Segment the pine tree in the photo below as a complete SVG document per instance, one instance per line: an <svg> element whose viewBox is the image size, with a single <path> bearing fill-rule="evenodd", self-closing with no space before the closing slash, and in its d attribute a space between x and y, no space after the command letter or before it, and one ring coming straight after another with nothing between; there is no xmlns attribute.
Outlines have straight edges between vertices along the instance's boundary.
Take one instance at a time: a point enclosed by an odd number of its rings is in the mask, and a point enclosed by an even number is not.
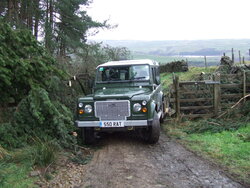
<svg viewBox="0 0 250 188"><path fill-rule="evenodd" d="M34 36L38 39L40 33L40 38L42 37L44 40L44 44L47 49L51 54L55 53L61 56L65 56L67 52L71 52L76 50L77 48L81 48L85 45L86 41L86 35L87 31L91 28L101 28L99 27L110 28L106 21L102 22L102 23L91 20L93 19L87 14L88 13L80 8L83 6L88 6L90 2L89 0L0 0L0 15L4 17L12 26L14 28L25 28L31 30Z"/></svg>
<svg viewBox="0 0 250 188"><path fill-rule="evenodd" d="M109 26L105 23L107 22L101 23L93 21L91 17L87 15L87 11L80 10L80 6L87 6L90 2L86 0L60 0L62 1L56 3L56 7L57 11L60 16L59 21L56 25L57 39L59 45L58 48L58 54L60 54L60 56L65 56L67 50L68 51L73 51L79 48L83 47L86 41L86 35L87 31L91 28L107 27Z"/></svg>

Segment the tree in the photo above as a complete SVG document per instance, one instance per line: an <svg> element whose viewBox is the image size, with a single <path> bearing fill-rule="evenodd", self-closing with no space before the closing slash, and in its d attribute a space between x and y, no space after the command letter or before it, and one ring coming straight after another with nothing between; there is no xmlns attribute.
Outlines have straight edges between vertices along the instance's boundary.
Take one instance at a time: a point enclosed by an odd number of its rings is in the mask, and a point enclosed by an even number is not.
<svg viewBox="0 0 250 188"><path fill-rule="evenodd" d="M89 29L92 28L109 27L106 23L106 22L101 23L93 21L91 17L87 15L86 11L80 9L80 5L88 6L89 2L90 1L84 0L60 0L62 1L56 3L56 8L57 12L61 16L56 18L60 20L54 25L56 26L55 30L57 33L58 51L58 55L59 53L61 57L66 55L66 51L70 52L75 51L79 48L83 48L85 46L86 40L86 34Z"/></svg>
<svg viewBox="0 0 250 188"><path fill-rule="evenodd" d="M73 125L72 113L65 105L61 103L61 97L57 94L66 87L62 80L66 80L66 73L62 70L58 68L55 60L47 51L43 46L41 46L29 30L19 29L13 30L10 25L4 22L0 18L0 91L1 95L0 100L0 107L7 110L10 105L15 107L14 113L8 113L10 123L0 124L0 145L15 147L19 147L27 144L34 138L56 140L56 142L65 147L69 147L76 142L75 138L68 133L72 132L75 129Z"/></svg>
<svg viewBox="0 0 250 188"><path fill-rule="evenodd" d="M104 48L104 50L107 56L109 61L113 61L126 60L131 58L130 55L131 57L131 52L125 47L112 47L108 45L107 44Z"/></svg>
<svg viewBox="0 0 250 188"><path fill-rule="evenodd" d="M0 19L0 94L1 92L0 104L6 104L10 103L18 104L22 98L23 98L28 94L32 87L47 87L49 84L49 79L43 79L48 78L52 75L60 75L55 66L55 61L46 51L36 40L32 35L30 31L26 30L13 30L9 25L5 23Z"/></svg>
<svg viewBox="0 0 250 188"><path fill-rule="evenodd" d="M0 5L0 15L4 17L6 21L10 23L13 28L25 28L30 30L37 39L39 38L39 32L41 37L44 39L44 44L45 46L51 54L56 54L62 56L66 56L66 53L74 51L78 48L82 48L86 42L86 35L87 31L91 28L107 28L111 27L106 21L100 22L93 21L91 17L87 15L87 12L82 8L88 6L91 1L89 0L1 0Z"/></svg>

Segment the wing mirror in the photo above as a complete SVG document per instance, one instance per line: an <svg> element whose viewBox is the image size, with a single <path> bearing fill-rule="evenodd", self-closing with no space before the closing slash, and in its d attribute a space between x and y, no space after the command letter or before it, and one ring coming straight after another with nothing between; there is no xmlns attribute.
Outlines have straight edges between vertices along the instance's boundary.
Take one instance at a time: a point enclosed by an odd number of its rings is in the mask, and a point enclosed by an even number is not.
<svg viewBox="0 0 250 188"><path fill-rule="evenodd" d="M160 76L156 76L156 84L159 85L160 83Z"/></svg>

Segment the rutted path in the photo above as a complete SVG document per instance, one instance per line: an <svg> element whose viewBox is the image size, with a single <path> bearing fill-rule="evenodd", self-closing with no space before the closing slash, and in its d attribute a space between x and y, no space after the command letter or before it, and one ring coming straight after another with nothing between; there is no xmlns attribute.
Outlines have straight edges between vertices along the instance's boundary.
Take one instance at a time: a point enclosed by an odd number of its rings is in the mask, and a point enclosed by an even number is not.
<svg viewBox="0 0 250 188"><path fill-rule="evenodd" d="M127 188L131 187L142 188L161 188L169 187L174 188L199 187L211 187L215 188L223 187L227 188L232 187L243 187L229 178L218 168L211 165L206 161L196 156L191 152L187 151L184 147L174 141L170 140L166 135L162 134L161 135L159 143L155 145L148 145L143 143L140 139L129 136L126 134L118 134L114 135L108 135L101 140L102 148L95 152L93 159L89 164L85 166L86 170L82 179L83 184L78 187L85 188Z"/></svg>

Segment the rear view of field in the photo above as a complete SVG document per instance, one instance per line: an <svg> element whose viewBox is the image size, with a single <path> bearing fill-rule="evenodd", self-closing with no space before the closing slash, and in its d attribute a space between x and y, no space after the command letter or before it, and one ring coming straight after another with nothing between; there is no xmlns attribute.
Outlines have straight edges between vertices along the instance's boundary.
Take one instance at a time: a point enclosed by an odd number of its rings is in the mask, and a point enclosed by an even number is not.
<svg viewBox="0 0 250 188"><path fill-rule="evenodd" d="M202 159L186 149L175 141L172 140L162 133L159 143L155 145L146 145L138 138L132 135L122 134L104 136L101 141L102 144L101 149L95 152L93 160L86 166L86 171L82 182L85 182L80 187L84 188L90 187L94 188L119 187L123 188L132 187L155 187L164 188L169 187L173 188L200 187L243 187L226 176L220 168Z"/></svg>

